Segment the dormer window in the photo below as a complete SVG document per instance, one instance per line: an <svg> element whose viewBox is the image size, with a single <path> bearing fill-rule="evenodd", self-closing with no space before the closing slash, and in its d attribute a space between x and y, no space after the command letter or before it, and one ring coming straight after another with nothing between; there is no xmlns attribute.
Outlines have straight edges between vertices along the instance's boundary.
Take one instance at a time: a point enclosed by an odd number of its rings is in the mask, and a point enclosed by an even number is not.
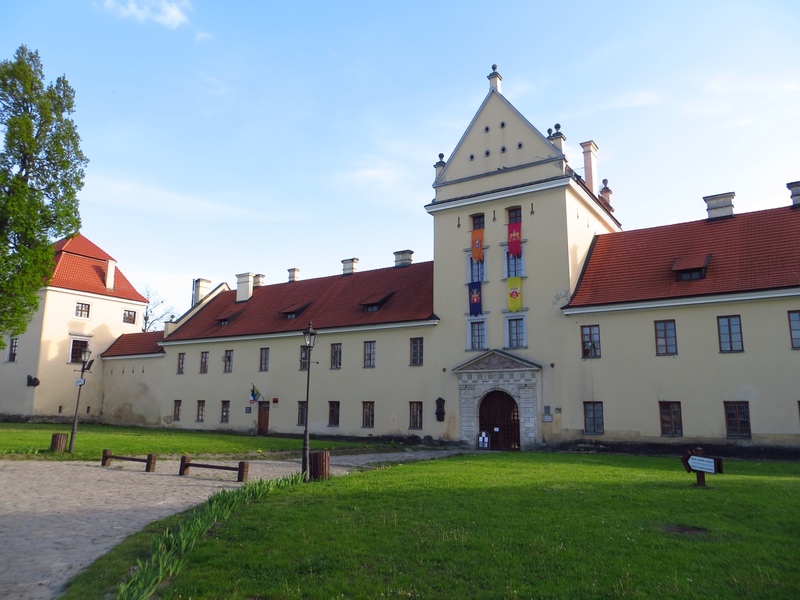
<svg viewBox="0 0 800 600"><path fill-rule="evenodd" d="M388 300L393 296L395 292L391 292L381 297L376 294L370 296L360 303L360 305L365 312L378 312Z"/></svg>
<svg viewBox="0 0 800 600"><path fill-rule="evenodd" d="M672 270L675 274L676 281L691 281L705 279L708 265L712 254L695 254L682 257L678 257L673 263Z"/></svg>
<svg viewBox="0 0 800 600"><path fill-rule="evenodd" d="M285 320L292 320L298 318L303 311L312 303L310 301L305 303L296 305L290 306L279 312Z"/></svg>
<svg viewBox="0 0 800 600"><path fill-rule="evenodd" d="M217 319L217 325L220 326L225 326L229 324L229 320L227 318Z"/></svg>
<svg viewBox="0 0 800 600"><path fill-rule="evenodd" d="M242 312L240 311L236 311L228 314L224 314L217 318L216 322L218 326L223 327L221 326L226 326L237 316Z"/></svg>

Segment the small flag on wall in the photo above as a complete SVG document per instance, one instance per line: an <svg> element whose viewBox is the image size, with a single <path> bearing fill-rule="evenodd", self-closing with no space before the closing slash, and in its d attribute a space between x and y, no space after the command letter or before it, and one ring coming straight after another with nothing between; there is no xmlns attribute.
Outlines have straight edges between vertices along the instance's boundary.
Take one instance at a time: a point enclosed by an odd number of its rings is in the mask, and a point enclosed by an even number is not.
<svg viewBox="0 0 800 600"><path fill-rule="evenodd" d="M258 401L262 396L258 389L256 388L254 384L251 384L250 399L250 403L254 403Z"/></svg>
<svg viewBox="0 0 800 600"><path fill-rule="evenodd" d="M512 312L518 312L522 310L521 279L521 277L510 277L508 280L508 310Z"/></svg>
<svg viewBox="0 0 800 600"><path fill-rule="evenodd" d="M468 283L469 304L470 310L470 316L476 316L482 314L481 284L480 282Z"/></svg>
<svg viewBox="0 0 800 600"><path fill-rule="evenodd" d="M519 258L522 254L521 239L522 241L521 230L522 222L508 223L508 253Z"/></svg>
<svg viewBox="0 0 800 600"><path fill-rule="evenodd" d="M484 229L474 229L472 232L472 241L471 243L472 257L474 261L483 261L483 237Z"/></svg>

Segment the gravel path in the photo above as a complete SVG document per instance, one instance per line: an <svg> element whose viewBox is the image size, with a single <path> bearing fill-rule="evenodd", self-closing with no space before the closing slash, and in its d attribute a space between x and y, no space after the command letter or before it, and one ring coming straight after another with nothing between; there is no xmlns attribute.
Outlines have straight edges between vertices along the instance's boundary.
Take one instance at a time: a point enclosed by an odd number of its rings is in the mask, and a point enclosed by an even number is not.
<svg viewBox="0 0 800 600"><path fill-rule="evenodd" d="M0 460L0 599L48 600L57 598L68 580L131 534L142 529L148 524L201 503L217 490L239 487L235 472L193 468L187 476L178 477L179 461L157 461L156 473L145 473L144 464L113 460L110 467L102 467L99 462L61 462L26 460ZM446 456L464 451L431 450L376 454L331 456L330 475L344 475L352 470L376 463L414 461ZM301 471L299 459L282 461L262 460L250 461L249 479L277 478ZM223 461L194 459L198 462L227 464Z"/></svg>

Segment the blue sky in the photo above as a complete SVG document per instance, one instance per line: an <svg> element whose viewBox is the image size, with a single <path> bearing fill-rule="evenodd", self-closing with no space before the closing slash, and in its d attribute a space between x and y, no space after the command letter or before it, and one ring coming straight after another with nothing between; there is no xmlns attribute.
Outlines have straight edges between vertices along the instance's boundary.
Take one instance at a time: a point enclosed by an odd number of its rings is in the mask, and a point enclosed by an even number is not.
<svg viewBox="0 0 800 600"><path fill-rule="evenodd" d="M264 273L268 283L286 281L288 268L299 268L301 279L341 273L341 259L359 257L359 271L393 265L393 251L412 248L415 261L432 260L432 219L423 208L433 197L432 185L438 152L449 156L489 89L486 77L497 63L505 96L542 132L560 122L573 168L583 171L579 142L593 139L598 146L599 179L608 178L617 217L626 230L705 218L703 196L734 191L736 213L790 204L787 182L800 180L800 4L793 2L531 2L303 2L176 0L28 0L4 4L0 21L0 59L10 59L21 43L40 52L48 81L64 74L76 91L76 121L89 164L81 197L82 232L119 261L120 268L139 289L154 288L179 314L189 308L192 279L199 277L235 285L236 272Z"/></svg>

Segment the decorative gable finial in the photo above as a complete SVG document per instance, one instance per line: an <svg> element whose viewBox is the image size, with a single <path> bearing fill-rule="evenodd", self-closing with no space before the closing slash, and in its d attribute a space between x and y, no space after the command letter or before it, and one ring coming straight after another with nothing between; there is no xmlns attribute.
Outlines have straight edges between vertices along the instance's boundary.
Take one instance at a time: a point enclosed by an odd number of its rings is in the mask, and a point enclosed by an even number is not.
<svg viewBox="0 0 800 600"><path fill-rule="evenodd" d="M486 77L490 80L490 91L493 90L501 94L501 85L502 77L497 71L497 65L493 63L492 68L492 73Z"/></svg>

